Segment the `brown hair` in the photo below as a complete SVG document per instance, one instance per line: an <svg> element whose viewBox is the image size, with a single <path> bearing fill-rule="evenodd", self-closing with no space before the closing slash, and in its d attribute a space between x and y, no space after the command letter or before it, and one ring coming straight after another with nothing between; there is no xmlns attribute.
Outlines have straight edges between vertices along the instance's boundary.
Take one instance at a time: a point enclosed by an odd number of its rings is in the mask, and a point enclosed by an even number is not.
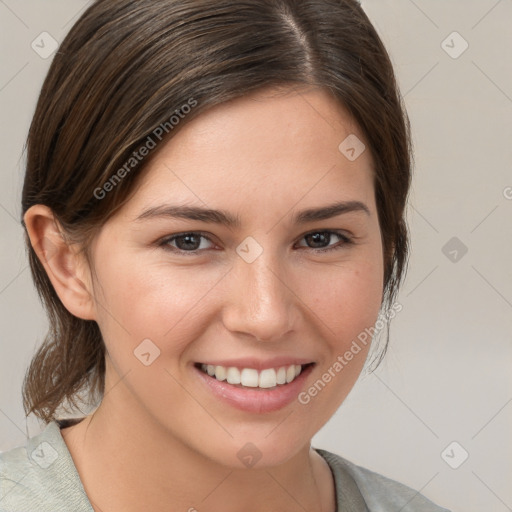
<svg viewBox="0 0 512 512"><path fill-rule="evenodd" d="M136 180L151 159L133 162L135 152L162 131L166 139L209 107L267 87L306 85L322 87L346 107L364 133L375 164L374 184L384 252L384 304L391 305L407 267L408 237L404 210L411 179L412 150L409 122L396 82L390 58L372 24L357 0L97 0L76 22L56 53L41 91L27 139L27 167L22 196L22 216L34 204L49 206L69 240L78 243L89 261L88 245L99 229L132 194ZM22 219L32 276L49 318L50 330L31 361L23 385L23 403L27 417L32 412L48 424L66 399L74 406L78 392L85 390L88 397L104 393L105 347L97 322L74 317L61 302L31 244ZM172 115L180 120L173 130ZM122 183L112 181L116 174Z"/></svg>

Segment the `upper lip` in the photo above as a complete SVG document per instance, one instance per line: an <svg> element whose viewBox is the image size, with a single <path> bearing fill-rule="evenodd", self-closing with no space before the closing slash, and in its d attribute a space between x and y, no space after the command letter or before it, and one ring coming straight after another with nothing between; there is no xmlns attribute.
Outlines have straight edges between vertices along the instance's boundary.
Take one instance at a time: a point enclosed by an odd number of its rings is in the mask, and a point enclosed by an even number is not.
<svg viewBox="0 0 512 512"><path fill-rule="evenodd" d="M255 369L259 371L266 369L284 367L292 365L303 365L315 362L310 359L300 358L288 356L282 356L264 360L256 358L240 358L228 360L210 360L200 361L195 364L203 364L215 366L222 366L227 368L231 367Z"/></svg>

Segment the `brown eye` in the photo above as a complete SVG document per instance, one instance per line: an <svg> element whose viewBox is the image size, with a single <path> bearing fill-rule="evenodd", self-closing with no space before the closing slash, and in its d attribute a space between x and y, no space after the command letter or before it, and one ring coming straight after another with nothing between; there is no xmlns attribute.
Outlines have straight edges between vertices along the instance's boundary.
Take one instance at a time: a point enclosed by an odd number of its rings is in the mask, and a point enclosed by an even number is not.
<svg viewBox="0 0 512 512"><path fill-rule="evenodd" d="M189 253L195 254L195 253L206 249L209 247L201 247L201 240L203 239L211 242L211 240L206 236L200 233L194 232L185 233L174 235L163 240L160 245L169 250L174 252Z"/></svg>
<svg viewBox="0 0 512 512"><path fill-rule="evenodd" d="M333 250L342 249L346 245L352 243L350 238L340 232L326 230L328 231L320 231L314 232L304 235L303 239L307 241L308 247L318 252L325 252ZM332 239L333 235L338 238L338 244L331 246L329 245Z"/></svg>

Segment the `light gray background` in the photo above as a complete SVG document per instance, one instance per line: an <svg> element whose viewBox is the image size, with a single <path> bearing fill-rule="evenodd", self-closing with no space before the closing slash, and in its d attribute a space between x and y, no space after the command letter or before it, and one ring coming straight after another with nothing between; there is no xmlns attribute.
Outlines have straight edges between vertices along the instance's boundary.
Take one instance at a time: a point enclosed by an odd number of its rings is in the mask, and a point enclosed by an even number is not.
<svg viewBox="0 0 512 512"><path fill-rule="evenodd" d="M512 0L365 0L361 3L390 51L413 127L416 165L408 217L412 235L412 252L408 276L398 299L404 308L392 322L390 347L385 360L374 374L363 376L338 412L314 439L312 444L340 454L361 465L405 483L454 512L512 511L512 374L512 267ZM43 428L33 417L25 421L21 401L22 378L36 346L42 341L47 322L30 278L19 221L24 159L22 149L40 87L52 58L42 59L30 45L45 30L60 42L89 1L75 0L0 0L0 28L2 65L0 69L1 153L0 227L1 231L0 274L0 452L20 444ZM442 248L454 236L469 249L461 258L462 252L445 255ZM460 36L450 36L455 30L470 46L456 59L452 57L463 48ZM455 470L445 462L458 463L466 450L470 457ZM455 440L459 445L443 452Z"/></svg>

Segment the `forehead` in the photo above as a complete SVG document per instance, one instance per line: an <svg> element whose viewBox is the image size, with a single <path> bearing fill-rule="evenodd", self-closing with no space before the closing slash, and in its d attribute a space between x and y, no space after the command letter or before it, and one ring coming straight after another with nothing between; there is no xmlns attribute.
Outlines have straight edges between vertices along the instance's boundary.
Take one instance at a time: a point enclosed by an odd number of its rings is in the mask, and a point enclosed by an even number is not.
<svg viewBox="0 0 512 512"><path fill-rule="evenodd" d="M158 153L146 169L129 207L132 212L150 204L181 201L242 209L254 200L262 206L277 199L289 203L300 201L306 206L308 202L323 203L353 199L370 201L373 194L373 162L362 132L344 107L325 91L318 89L298 90L269 89L218 105L204 112L187 124L171 139L158 148ZM349 159L341 149L348 136L367 148L354 160Z"/></svg>

